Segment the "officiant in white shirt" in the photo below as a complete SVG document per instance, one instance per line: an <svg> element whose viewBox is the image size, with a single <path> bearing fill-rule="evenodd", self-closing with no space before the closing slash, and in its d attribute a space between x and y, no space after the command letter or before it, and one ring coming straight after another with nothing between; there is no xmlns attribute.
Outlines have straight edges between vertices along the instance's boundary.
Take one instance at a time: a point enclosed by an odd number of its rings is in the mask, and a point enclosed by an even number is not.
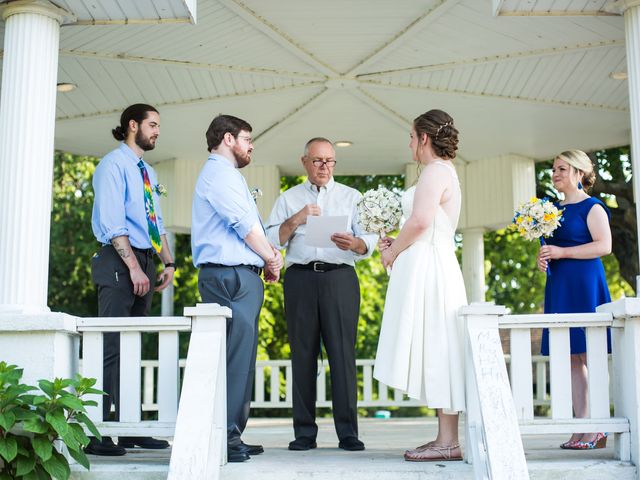
<svg viewBox="0 0 640 480"><path fill-rule="evenodd" d="M281 194L276 201L266 226L267 238L277 248L286 250L286 272L284 278L284 297L293 372L293 419L295 439L289 444L289 450L308 450L316 447L317 426L315 412L317 365L322 339L330 365L333 413L340 448L351 451L364 450L364 445L358 438L355 346L360 303L359 283L354 267L355 261L370 256L376 246L377 236L363 233L357 222L356 205L362 196L357 190L335 182L332 174L336 163L335 152L332 142L325 138L317 137L307 141L301 161L308 175L307 180ZM336 247L322 248L308 245L305 239L308 216L348 216L348 231L333 233L330 238Z"/></svg>

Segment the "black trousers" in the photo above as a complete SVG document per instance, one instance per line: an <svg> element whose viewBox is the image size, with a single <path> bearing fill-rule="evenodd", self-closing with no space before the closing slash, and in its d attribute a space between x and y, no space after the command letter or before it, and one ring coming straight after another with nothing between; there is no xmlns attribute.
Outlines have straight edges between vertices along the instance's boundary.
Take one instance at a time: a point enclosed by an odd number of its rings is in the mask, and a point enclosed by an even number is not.
<svg viewBox="0 0 640 480"><path fill-rule="evenodd" d="M333 414L337 436L340 440L358 436L355 347L360 300L359 284L354 268L349 267L323 272L301 269L291 266L286 271L284 281L284 297L293 372L293 420L295 437L316 438L318 428L315 421L317 362L320 350L320 338L324 343L330 367Z"/></svg>
<svg viewBox="0 0 640 480"><path fill-rule="evenodd" d="M156 269L153 259L153 254L151 250L145 251L133 250L136 257L142 269L150 280L150 290L143 298L133 294L133 287L128 268L112 245L101 247L101 250L91 259L92 277L98 291L98 317L124 317L147 316L150 310L156 278ZM103 398L103 418L108 421L112 404L115 404L115 421L119 421L120 347L120 334L113 332L103 334L104 358L103 389L108 395Z"/></svg>
<svg viewBox="0 0 640 480"><path fill-rule="evenodd" d="M227 441L229 446L236 446L240 444L242 435L249 417L258 341L258 321L264 295L264 285L258 274L246 267L225 267L203 268L199 271L198 288L204 303L217 303L232 309L232 318L228 319L226 332L227 394Z"/></svg>

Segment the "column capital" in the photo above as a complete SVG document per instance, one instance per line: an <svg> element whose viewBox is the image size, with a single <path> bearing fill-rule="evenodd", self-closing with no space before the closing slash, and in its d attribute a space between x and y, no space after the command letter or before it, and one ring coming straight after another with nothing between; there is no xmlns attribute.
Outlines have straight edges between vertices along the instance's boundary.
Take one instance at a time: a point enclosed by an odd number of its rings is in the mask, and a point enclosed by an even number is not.
<svg viewBox="0 0 640 480"><path fill-rule="evenodd" d="M46 16L55 20L60 24L67 23L71 23L76 21L76 16L72 13L57 6L47 0L16 0L7 4L2 9L2 19L6 21L10 16L18 14L34 14Z"/></svg>
<svg viewBox="0 0 640 480"><path fill-rule="evenodd" d="M618 13L622 15L624 14L626 10L636 7L640 7L640 0L615 0L610 6L604 7L604 10L614 13Z"/></svg>

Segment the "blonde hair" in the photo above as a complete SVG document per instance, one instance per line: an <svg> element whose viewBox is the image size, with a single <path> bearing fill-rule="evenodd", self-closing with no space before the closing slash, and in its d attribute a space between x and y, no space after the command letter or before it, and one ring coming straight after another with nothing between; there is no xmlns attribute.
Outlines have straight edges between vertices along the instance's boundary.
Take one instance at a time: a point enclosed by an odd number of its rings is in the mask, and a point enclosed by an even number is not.
<svg viewBox="0 0 640 480"><path fill-rule="evenodd" d="M566 162L577 170L583 173L583 177L581 182L585 190L593 186L595 182L595 173L593 164L589 156L584 152L580 150L569 150L559 154L556 158Z"/></svg>

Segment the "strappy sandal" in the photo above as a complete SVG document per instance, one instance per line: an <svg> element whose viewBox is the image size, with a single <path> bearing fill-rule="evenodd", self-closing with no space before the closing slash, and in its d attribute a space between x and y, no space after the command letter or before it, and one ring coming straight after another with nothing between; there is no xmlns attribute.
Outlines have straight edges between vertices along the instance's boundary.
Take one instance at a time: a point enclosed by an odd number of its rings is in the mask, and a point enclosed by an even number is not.
<svg viewBox="0 0 640 480"><path fill-rule="evenodd" d="M439 446L434 444L428 445L421 446L426 448L419 450L408 451L404 455L405 461L420 462L456 461L463 460L459 444L455 444L446 446ZM435 456L431 456L430 454L435 454Z"/></svg>
<svg viewBox="0 0 640 480"><path fill-rule="evenodd" d="M430 441L413 449L407 450L406 449L405 453L414 453L421 452L430 447L434 445L435 445L435 441Z"/></svg>

